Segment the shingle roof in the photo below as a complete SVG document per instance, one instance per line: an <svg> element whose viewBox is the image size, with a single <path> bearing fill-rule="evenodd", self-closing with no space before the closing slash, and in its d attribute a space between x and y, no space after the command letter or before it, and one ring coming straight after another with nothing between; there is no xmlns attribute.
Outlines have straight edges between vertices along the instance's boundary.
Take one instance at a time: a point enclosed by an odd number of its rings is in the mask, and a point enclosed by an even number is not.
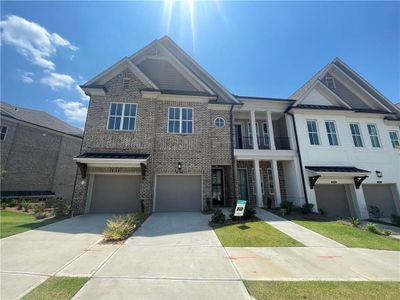
<svg viewBox="0 0 400 300"><path fill-rule="evenodd" d="M305 168L312 171L319 172L328 172L347 173L369 173L370 171L365 170L354 167L344 166L306 166Z"/></svg>
<svg viewBox="0 0 400 300"><path fill-rule="evenodd" d="M25 108L14 106L6 102L1 101L0 106L1 114L15 119L33 124L51 129L68 134L82 137L83 133L81 129L74 127L47 113L43 111Z"/></svg>
<svg viewBox="0 0 400 300"><path fill-rule="evenodd" d="M120 153L122 152L115 153L95 152L86 152L84 153L79 155L75 158L94 158L115 159L146 159L151 155L147 154L129 153Z"/></svg>

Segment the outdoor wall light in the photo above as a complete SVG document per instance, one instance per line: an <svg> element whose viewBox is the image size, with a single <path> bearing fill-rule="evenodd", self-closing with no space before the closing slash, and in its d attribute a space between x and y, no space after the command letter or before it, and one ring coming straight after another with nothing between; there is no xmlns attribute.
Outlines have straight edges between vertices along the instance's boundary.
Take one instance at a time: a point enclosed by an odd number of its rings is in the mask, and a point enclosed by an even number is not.
<svg viewBox="0 0 400 300"><path fill-rule="evenodd" d="M81 183L81 185L85 185L86 184L86 180L82 180Z"/></svg>
<svg viewBox="0 0 400 300"><path fill-rule="evenodd" d="M377 170L376 172L376 176L379 178L381 178L383 176L382 172Z"/></svg>
<svg viewBox="0 0 400 300"><path fill-rule="evenodd" d="M183 173L182 168L182 163L180 162L179 161L176 169L176 173Z"/></svg>

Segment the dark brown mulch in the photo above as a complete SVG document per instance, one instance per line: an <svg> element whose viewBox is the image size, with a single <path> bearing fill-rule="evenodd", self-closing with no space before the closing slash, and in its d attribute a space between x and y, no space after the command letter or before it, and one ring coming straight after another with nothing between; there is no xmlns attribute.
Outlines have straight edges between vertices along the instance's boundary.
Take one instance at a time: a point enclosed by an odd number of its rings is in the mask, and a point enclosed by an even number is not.
<svg viewBox="0 0 400 300"><path fill-rule="evenodd" d="M339 219L336 217L331 217L324 215L315 213L305 214L304 214L300 211L295 210L291 212L288 214L282 215L282 214L279 209L268 209L264 208L265 210L281 217L285 218L289 220L299 220L314 221L325 222L332 221L336 221Z"/></svg>
<svg viewBox="0 0 400 300"><path fill-rule="evenodd" d="M239 219L240 220L232 219L228 219L222 224L218 223L214 223L211 221L209 221L208 225L213 228L217 228L229 225L236 224L241 224L251 222L255 222L261 220L257 217L253 217L255 218L245 220Z"/></svg>

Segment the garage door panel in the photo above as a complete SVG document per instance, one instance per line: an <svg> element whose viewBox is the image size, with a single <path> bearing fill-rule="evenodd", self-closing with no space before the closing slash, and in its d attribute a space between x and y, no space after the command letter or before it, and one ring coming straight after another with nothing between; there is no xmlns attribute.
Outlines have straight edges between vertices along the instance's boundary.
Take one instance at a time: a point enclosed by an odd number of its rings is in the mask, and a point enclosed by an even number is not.
<svg viewBox="0 0 400 300"><path fill-rule="evenodd" d="M351 215L348 202L346 191L344 185L316 185L315 190L318 208L323 210L328 216L337 217L335 216L346 217L350 217Z"/></svg>
<svg viewBox="0 0 400 300"><path fill-rule="evenodd" d="M363 184L363 190L365 199L367 207L372 206L377 206L380 210L384 217L388 217L392 214L396 214L396 209L391 189L391 185L387 184Z"/></svg>
<svg viewBox="0 0 400 300"><path fill-rule="evenodd" d="M90 213L126 213L138 211L139 197L140 176L122 175L94 175L94 177L90 208Z"/></svg>
<svg viewBox="0 0 400 300"><path fill-rule="evenodd" d="M201 175L158 175L156 181L156 197L155 210L158 212L183 211L201 211Z"/></svg>

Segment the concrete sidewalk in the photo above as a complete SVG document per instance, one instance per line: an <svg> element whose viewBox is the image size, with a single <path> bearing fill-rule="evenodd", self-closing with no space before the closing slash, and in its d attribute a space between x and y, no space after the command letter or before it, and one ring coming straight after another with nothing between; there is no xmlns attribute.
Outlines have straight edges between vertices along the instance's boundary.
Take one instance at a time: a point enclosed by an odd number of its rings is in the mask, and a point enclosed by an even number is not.
<svg viewBox="0 0 400 300"><path fill-rule="evenodd" d="M286 219L280 217L263 209L257 208L257 216L275 228L303 244L308 247L314 247L337 248L345 248L345 246L339 243L321 235L304 227L294 223Z"/></svg>

